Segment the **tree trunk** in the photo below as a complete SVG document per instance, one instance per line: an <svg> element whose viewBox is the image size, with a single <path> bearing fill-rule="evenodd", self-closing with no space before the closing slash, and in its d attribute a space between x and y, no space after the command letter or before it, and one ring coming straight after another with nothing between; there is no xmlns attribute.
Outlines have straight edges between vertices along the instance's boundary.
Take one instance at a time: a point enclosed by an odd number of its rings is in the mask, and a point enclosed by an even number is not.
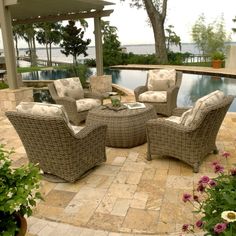
<svg viewBox="0 0 236 236"><path fill-rule="evenodd" d="M49 43L49 66L52 66L52 46L51 45L53 44Z"/></svg>
<svg viewBox="0 0 236 236"><path fill-rule="evenodd" d="M143 0L146 10L152 26L154 35L155 43L155 49L157 60L158 63L162 64L166 64L168 61L166 46L165 41L165 35L164 24L166 15L167 1L168 0L163 0L163 4L161 13L158 11L154 5L152 0ZM161 8L160 5L159 8Z"/></svg>
<svg viewBox="0 0 236 236"><path fill-rule="evenodd" d="M17 63L17 67L19 67L19 51L18 44L18 40L17 36L14 37L15 41L16 55L17 60L16 61Z"/></svg>
<svg viewBox="0 0 236 236"><path fill-rule="evenodd" d="M47 62L47 66L50 66L50 60L49 51L48 44L46 41L46 48Z"/></svg>
<svg viewBox="0 0 236 236"><path fill-rule="evenodd" d="M33 36L32 41L32 64L33 66L37 66L37 59L36 50L35 39Z"/></svg>

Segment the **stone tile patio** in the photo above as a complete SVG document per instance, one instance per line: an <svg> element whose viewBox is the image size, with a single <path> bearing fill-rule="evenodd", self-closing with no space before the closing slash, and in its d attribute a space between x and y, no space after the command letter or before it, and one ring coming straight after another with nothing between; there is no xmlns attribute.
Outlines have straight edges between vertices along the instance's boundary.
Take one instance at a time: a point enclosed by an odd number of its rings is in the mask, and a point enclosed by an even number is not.
<svg viewBox="0 0 236 236"><path fill-rule="evenodd" d="M73 184L67 183L54 183L43 180L41 182L41 191L44 197L44 201L39 202L34 212L33 216L28 219L28 235L36 235L40 236L55 235L103 236L140 235L180 235L182 224L195 222L197 217L192 214L192 207L188 204L184 204L181 199L183 193L192 191L193 187L202 175L215 176L210 167L211 161L218 159L225 165L225 160L219 155L209 155L202 164L199 173L193 173L192 168L185 164L173 158L156 157L150 162L145 159L147 146L145 144L140 146L128 149L110 148L106 148L107 154L107 162L93 169L85 177ZM8 149L15 147L15 154L12 156L15 168L27 162L27 156L20 140L14 129L6 117L0 116L0 143L5 144ZM220 150L228 150L232 155L229 162L236 163L236 113L228 113L222 125L217 138L217 145Z"/></svg>

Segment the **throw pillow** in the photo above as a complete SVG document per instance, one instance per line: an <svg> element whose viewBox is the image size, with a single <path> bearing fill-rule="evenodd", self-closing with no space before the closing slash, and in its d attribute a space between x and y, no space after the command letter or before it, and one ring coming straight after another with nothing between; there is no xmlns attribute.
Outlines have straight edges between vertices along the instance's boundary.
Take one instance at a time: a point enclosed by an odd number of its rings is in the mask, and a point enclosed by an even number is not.
<svg viewBox="0 0 236 236"><path fill-rule="evenodd" d="M70 97L75 99L76 100L83 98L84 98L84 93L83 88L81 84L80 79L77 77L72 77L74 78L60 79L54 81L54 85L56 89L57 93L59 97Z"/></svg>
<svg viewBox="0 0 236 236"><path fill-rule="evenodd" d="M165 91L170 87L174 85L175 85L176 71L173 69L169 70L163 69L159 70L150 70L148 73L148 81L147 86L149 91Z"/></svg>

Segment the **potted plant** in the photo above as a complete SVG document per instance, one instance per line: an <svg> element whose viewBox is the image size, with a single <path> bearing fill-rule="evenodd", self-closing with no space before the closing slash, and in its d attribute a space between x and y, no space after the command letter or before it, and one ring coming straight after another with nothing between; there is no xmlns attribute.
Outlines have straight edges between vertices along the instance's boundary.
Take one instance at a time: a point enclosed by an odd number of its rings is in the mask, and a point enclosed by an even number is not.
<svg viewBox="0 0 236 236"><path fill-rule="evenodd" d="M221 51L217 51L213 53L212 56L212 67L215 68L222 68L223 64L224 59L225 61L225 57L224 53L220 52Z"/></svg>
<svg viewBox="0 0 236 236"><path fill-rule="evenodd" d="M189 202L195 207L194 213L200 214L200 218L196 221L195 225L191 224L184 224L182 228L184 232L194 233L196 228L199 228L206 232L204 235L231 236L236 235L236 169L235 165L226 171L222 165L218 161L212 162L212 167L215 173L217 173L217 177L213 178L206 176L202 176L198 182L196 190L191 194L185 193L183 196L183 202ZM223 156L227 159L231 155L227 152L223 152Z"/></svg>
<svg viewBox="0 0 236 236"><path fill-rule="evenodd" d="M36 200L42 199L41 195L39 191L39 185L40 175L38 167L32 164L25 165L15 169L12 166L11 160L9 158L13 151L6 151L0 143L0 229L1 235L8 236L20 236L25 235L27 225L24 216L30 216L32 213L32 209L36 204Z"/></svg>

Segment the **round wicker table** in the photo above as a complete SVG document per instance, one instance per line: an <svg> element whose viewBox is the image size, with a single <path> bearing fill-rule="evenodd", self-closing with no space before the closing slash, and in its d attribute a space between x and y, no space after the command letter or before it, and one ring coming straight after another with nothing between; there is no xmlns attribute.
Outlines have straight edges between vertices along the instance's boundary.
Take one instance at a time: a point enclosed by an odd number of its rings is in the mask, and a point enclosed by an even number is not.
<svg viewBox="0 0 236 236"><path fill-rule="evenodd" d="M137 146L142 144L146 142L146 128L145 124L149 119L153 119L157 117L155 110L152 105L145 104L146 108L134 109L125 109L116 111L106 108L102 106L92 109L88 114L86 121L86 125L97 122L98 123L102 123L108 126L107 130L106 139L106 146L115 147L120 147L125 148Z"/></svg>

